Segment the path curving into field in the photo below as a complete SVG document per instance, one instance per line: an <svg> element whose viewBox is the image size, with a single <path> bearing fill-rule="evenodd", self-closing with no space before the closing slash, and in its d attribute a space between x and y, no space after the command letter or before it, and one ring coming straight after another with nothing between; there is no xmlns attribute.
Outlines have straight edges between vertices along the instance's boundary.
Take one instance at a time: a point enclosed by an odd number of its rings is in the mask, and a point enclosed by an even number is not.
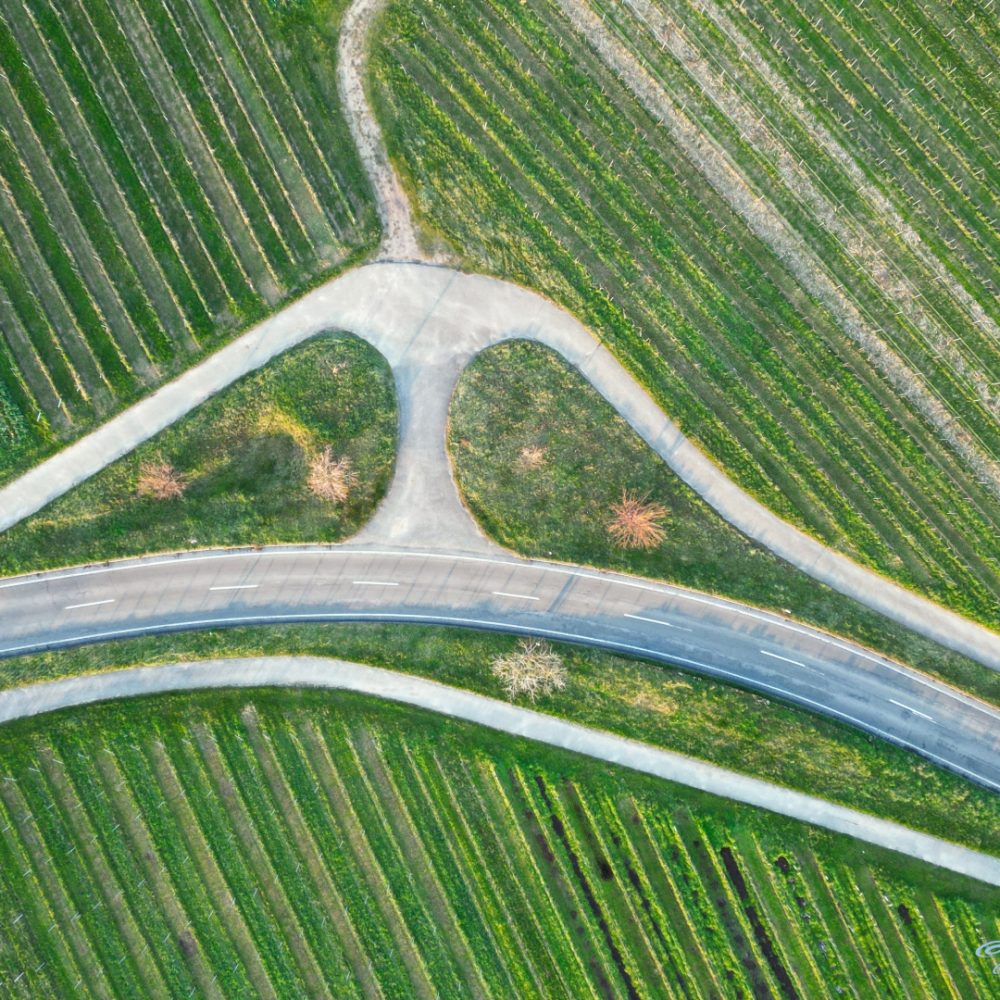
<svg viewBox="0 0 1000 1000"><path fill-rule="evenodd" d="M271 687L318 688L351 691L406 704L569 751L758 807L876 845L996 886L1000 886L1000 859L839 805L666 750L427 679L337 659L283 656L195 661L162 666L132 668L41 683L0 692L0 723L107 700L198 690Z"/></svg>
<svg viewBox="0 0 1000 1000"><path fill-rule="evenodd" d="M445 433L449 399L460 372L479 351L506 340L525 337L551 347L577 369L685 482L739 530L812 577L926 636L1000 671L1000 635L939 606L843 556L785 522L736 485L680 432L649 394L581 323L541 295L501 280L418 263L383 262L356 268L309 293L170 383L0 490L0 532L25 518L188 413L201 402L280 353L327 329L347 330L369 341L386 357L395 374L400 414L400 433L396 472L389 494L354 543L476 553L496 551L461 504L447 455Z"/></svg>
<svg viewBox="0 0 1000 1000"><path fill-rule="evenodd" d="M338 86L343 110L361 160L372 186L383 234L378 256L383 259L424 260L415 232L409 203L398 176L387 156L379 127L370 107L364 85L364 74L370 28L387 0L354 0L343 14L338 45Z"/></svg>

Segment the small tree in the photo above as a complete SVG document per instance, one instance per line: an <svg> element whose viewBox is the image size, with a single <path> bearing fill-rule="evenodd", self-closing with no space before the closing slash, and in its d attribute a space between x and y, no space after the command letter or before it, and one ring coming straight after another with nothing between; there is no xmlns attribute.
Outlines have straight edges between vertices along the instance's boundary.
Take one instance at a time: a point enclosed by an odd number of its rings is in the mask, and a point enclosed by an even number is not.
<svg viewBox="0 0 1000 1000"><path fill-rule="evenodd" d="M358 480L352 468L350 459L346 456L336 460L333 459L331 446L327 445L320 454L309 463L308 486L311 492L320 499L335 503L342 503L346 501L352 488Z"/></svg>
<svg viewBox="0 0 1000 1000"><path fill-rule="evenodd" d="M620 501L611 507L613 518L608 527L608 532L615 544L623 548L651 549L660 544L665 536L665 530L661 522L669 515L667 508L658 503L648 501L646 497L641 497L624 490Z"/></svg>
<svg viewBox="0 0 1000 1000"><path fill-rule="evenodd" d="M566 687L567 671L561 658L545 641L530 639L521 639L515 652L493 658L491 671L501 682L509 698L514 699L524 694L533 702L540 696L544 696Z"/></svg>
<svg viewBox="0 0 1000 1000"><path fill-rule="evenodd" d="M160 459L153 461L141 463L137 485L137 491L140 496L150 497L157 500L164 500L182 497L187 487L182 477L169 462Z"/></svg>

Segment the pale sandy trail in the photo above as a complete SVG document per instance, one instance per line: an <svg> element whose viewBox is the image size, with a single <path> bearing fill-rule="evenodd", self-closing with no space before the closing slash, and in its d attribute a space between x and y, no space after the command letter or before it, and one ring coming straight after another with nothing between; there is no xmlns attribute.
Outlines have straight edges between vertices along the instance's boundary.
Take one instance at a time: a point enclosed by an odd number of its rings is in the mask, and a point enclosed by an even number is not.
<svg viewBox="0 0 1000 1000"><path fill-rule="evenodd" d="M47 682L0 692L0 723L100 701L172 692L225 688L310 687L351 691L399 702L584 755L758 807L877 845L993 885L1000 886L1000 859L879 818L685 756L423 678L341 660L309 657L261 657L199 661L152 667L140 667Z"/></svg>

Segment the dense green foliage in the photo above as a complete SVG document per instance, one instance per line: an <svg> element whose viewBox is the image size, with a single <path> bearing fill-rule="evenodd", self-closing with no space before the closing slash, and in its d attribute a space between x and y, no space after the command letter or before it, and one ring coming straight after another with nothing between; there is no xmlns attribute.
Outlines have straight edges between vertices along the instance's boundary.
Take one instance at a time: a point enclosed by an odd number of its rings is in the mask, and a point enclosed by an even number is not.
<svg viewBox="0 0 1000 1000"><path fill-rule="evenodd" d="M469 266L511 277L552 295L592 327L645 383L688 434L760 500L834 546L969 616L995 623L1000 585L1000 507L989 464L1000 450L995 391L1000 355L996 350L997 142L992 103L974 67L997 42L996 30L941 30L941 15L915 1L868 4L856 21L826 2L806 15L793 0L761 0L732 10L714 2L657 4L572 0L411 0L389 6L372 61L381 120L419 212ZM620 51L617 63L581 35L565 12L589 13ZM646 74L637 98L621 61ZM977 452L987 465L961 456Z"/></svg>
<svg viewBox="0 0 1000 1000"><path fill-rule="evenodd" d="M539 701L541 710L760 777L993 853L1000 853L1000 797L907 752L832 720L694 674L580 647L556 646L568 669L568 686L561 694ZM511 652L516 641L510 636L439 627L362 623L237 628L133 639L0 661L0 688L28 684L43 680L132 666L211 658L274 655L322 655L387 667L500 698L505 694L489 668L493 657Z"/></svg>
<svg viewBox="0 0 1000 1000"><path fill-rule="evenodd" d="M465 501L488 533L500 543L522 554L617 569L681 584L780 612L790 609L796 618L858 641L991 700L1000 702L1000 675L893 622L819 583L740 534L697 497L578 374L548 348L517 340L482 352L461 376L452 404L448 439L456 476ZM607 531L612 509L624 490L667 507L664 541L648 551L617 547ZM541 449L536 462L525 462L525 449Z"/></svg>
<svg viewBox="0 0 1000 1000"><path fill-rule="evenodd" d="M155 2L13 0L0 11L0 119L0 410L0 480L10 477L39 455L183 368L196 357L371 246L377 226L363 175L337 104L334 50L341 0L319 0L293 18L274 14L263 0Z"/></svg>
<svg viewBox="0 0 1000 1000"><path fill-rule="evenodd" d="M996 936L995 891L776 817L449 721L348 696L256 693L108 704L0 730L0 923L0 977L34 996L366 996L379 988L385 996L651 997L785 995L986 997L991 991L990 969L973 954L979 942Z"/></svg>
<svg viewBox="0 0 1000 1000"><path fill-rule="evenodd" d="M295 348L229 387L148 442L0 536L0 575L132 555L202 546L338 541L355 532L369 517L389 485L393 469L397 425L393 379L387 364L374 348L353 337L324 335ZM356 480L344 503L319 500L308 488L309 463L329 445L333 458L348 458ZM139 495L137 487L143 468L156 461L170 462L186 486L183 497L160 499Z"/></svg>

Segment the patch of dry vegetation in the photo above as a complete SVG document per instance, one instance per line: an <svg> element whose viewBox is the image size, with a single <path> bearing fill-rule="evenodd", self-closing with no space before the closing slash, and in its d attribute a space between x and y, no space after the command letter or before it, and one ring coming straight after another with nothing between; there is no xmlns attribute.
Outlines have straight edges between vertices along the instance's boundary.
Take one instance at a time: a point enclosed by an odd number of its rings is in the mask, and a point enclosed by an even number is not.
<svg viewBox="0 0 1000 1000"><path fill-rule="evenodd" d="M316 497L329 502L338 504L346 502L352 488L357 483L357 476L348 457L344 457L334 460L331 446L327 445L310 463L309 472L307 481L309 489Z"/></svg>
<svg viewBox="0 0 1000 1000"><path fill-rule="evenodd" d="M539 469L545 464L547 456L547 449L541 446L535 445L526 445L520 451L518 459L518 467L524 471L530 471Z"/></svg>
<svg viewBox="0 0 1000 1000"><path fill-rule="evenodd" d="M613 519L608 525L608 532L615 544L622 548L639 549L651 549L656 547L664 540L666 533L662 523L669 513L666 507L661 504L649 501L646 497L623 491L620 501L612 506Z"/></svg>
<svg viewBox="0 0 1000 1000"><path fill-rule="evenodd" d="M165 500L179 498L184 494L187 484L171 463L161 459L145 462L141 465L137 483L137 491L140 496L148 497L158 500Z"/></svg>
<svg viewBox="0 0 1000 1000"><path fill-rule="evenodd" d="M495 657L491 665L492 672L501 682L508 697L513 699L525 694L533 703L540 696L545 696L566 687L567 673L563 660L546 641L532 639L521 639L515 652Z"/></svg>

